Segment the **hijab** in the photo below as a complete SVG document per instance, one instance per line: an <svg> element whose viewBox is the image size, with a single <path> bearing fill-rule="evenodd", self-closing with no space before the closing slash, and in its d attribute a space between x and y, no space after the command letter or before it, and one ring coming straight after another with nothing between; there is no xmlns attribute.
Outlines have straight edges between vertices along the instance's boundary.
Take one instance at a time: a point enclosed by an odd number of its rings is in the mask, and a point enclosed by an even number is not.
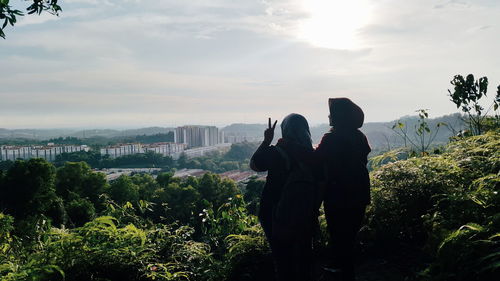
<svg viewBox="0 0 500 281"><path fill-rule="evenodd" d="M281 124L282 138L286 141L300 146L308 149L312 149L312 143L311 136L308 123L306 119L300 114L292 113L284 118Z"/></svg>
<svg viewBox="0 0 500 281"><path fill-rule="evenodd" d="M364 120L364 114L361 108L349 99L347 98L329 98L330 121L330 125L337 129L357 129L362 127Z"/></svg>

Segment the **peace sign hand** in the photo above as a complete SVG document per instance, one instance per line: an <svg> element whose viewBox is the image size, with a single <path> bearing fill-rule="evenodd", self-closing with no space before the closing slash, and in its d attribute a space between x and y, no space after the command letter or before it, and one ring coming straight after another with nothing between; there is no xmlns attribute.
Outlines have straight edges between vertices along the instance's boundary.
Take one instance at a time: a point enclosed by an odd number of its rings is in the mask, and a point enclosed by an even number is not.
<svg viewBox="0 0 500 281"><path fill-rule="evenodd" d="M271 127L271 118L268 118L268 127L264 132L264 142L270 144L272 141L274 137L274 131L277 123L277 119Z"/></svg>

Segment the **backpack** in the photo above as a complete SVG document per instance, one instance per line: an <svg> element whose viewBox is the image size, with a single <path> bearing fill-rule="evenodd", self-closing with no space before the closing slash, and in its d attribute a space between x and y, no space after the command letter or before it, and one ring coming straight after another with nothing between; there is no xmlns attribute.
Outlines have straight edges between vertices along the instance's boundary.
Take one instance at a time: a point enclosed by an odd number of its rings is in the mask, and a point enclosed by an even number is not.
<svg viewBox="0 0 500 281"><path fill-rule="evenodd" d="M292 239L302 234L306 234L311 231L317 211L319 207L318 200L318 187L313 174L310 168L291 156L282 148L276 146L276 149L285 160L286 166L287 177L284 184L279 201L273 208L273 225L272 229L273 235L279 239Z"/></svg>

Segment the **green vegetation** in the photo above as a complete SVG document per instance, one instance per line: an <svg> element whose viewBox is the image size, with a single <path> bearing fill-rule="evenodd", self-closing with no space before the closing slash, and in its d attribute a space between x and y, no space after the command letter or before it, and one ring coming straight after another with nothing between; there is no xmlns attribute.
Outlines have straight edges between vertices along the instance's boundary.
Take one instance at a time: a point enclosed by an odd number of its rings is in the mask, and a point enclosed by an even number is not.
<svg viewBox="0 0 500 281"><path fill-rule="evenodd" d="M235 183L213 174L206 174L200 178L174 179L170 173L162 173L155 179L148 175L123 176L108 185L103 174L91 171L85 162L70 162L57 169L51 164L38 158L27 161L18 161L5 173L0 174L0 206L3 211L0 215L0 276L5 280L185 280L217 280L226 273L225 260L230 251L237 242L235 238L225 240L228 235L243 235L257 224L255 217L248 215L241 195ZM231 250L233 256L237 255L237 250ZM258 235L262 235L260 230L254 230Z"/></svg>
<svg viewBox="0 0 500 281"><path fill-rule="evenodd" d="M106 183L102 174L91 171L89 166L83 162L67 163L57 169L51 164L39 159L17 161L4 173L0 174L0 201L2 212L0 216L0 276L6 280L270 280L272 265L267 244L255 216L263 183L252 178L240 192L235 183L213 174L207 174L200 178L175 178L169 173L161 173L156 179L148 175L123 176L110 183ZM383 165L372 172L373 194L366 221L361 233L363 260L366 264L383 257L391 263L408 255L406 276L398 276L388 280L496 280L500 273L500 174L500 133L498 129L479 136L468 137L451 142L442 153L401 160ZM317 248L322 252L327 246L326 237L319 237ZM359 275L377 275L381 272L363 272ZM324 234L324 218L320 218L322 230Z"/></svg>
<svg viewBox="0 0 500 281"><path fill-rule="evenodd" d="M402 139L404 144L403 149L409 150L409 154L414 155L429 155L428 151L431 145L435 139L439 131L442 126L447 126L447 124L442 122L437 123L434 128L431 129L428 122L429 116L427 110L423 109L417 110L419 119L417 120L417 124L414 125L413 136L410 135L408 131L408 127L407 123L399 120L392 126L393 131Z"/></svg>
<svg viewBox="0 0 500 281"><path fill-rule="evenodd" d="M485 112L480 102L481 98L486 97L489 82L487 77L482 77L477 80L476 81L473 74L468 74L465 79L462 75L455 75L451 82L454 87L454 92L448 90L452 102L468 116L467 122L469 126L469 133L473 135L480 135L484 130L484 121L492 107L496 111L500 104L500 85L498 86L496 95L490 107ZM498 116L496 121L498 122Z"/></svg>
<svg viewBox="0 0 500 281"><path fill-rule="evenodd" d="M384 165L372 174L373 186L373 203L370 207L366 232L367 240L385 251L401 249L401 245L412 248L415 255L423 255L435 261L422 273L426 280L494 280L493 276L500 274L500 267L494 265L500 261L498 254L500 242L496 236L500 231L499 217L500 213L500 173L500 133L496 131L450 143L443 154L408 159Z"/></svg>
<svg viewBox="0 0 500 281"><path fill-rule="evenodd" d="M175 168L201 169L217 173L233 170L246 170L251 156L257 147L258 143L251 143L246 142L233 144L228 152L223 154L216 152L210 153L205 156L188 159L183 153L178 160L173 160L171 157L152 152L128 155L112 159L105 155L101 155L98 151L92 150L87 152L83 151L68 153L63 153L57 156L54 163L57 168L68 162L85 162L93 168L148 168L153 167L168 170ZM2 166L9 167L9 162L3 161L6 163L0 162L0 171Z"/></svg>
<svg viewBox="0 0 500 281"><path fill-rule="evenodd" d="M111 183L105 182L104 175L92 171L86 162L61 162L59 167L40 159L9 163L0 174L0 280L201 280L272 280L273 272L269 248L255 215L264 182L252 178L241 189L232 181L211 173L198 177L176 178L170 173L161 173L155 178L149 175L122 176ZM452 138L449 144L432 153L410 154L406 151L392 151L372 161L372 203L369 207L364 225L360 233L360 280L463 281L497 281L500 276L500 131L496 117L486 117L479 135L471 136L463 135ZM250 156L253 149L249 143L233 146L228 154L212 156L211 165L217 168L225 161L239 161ZM320 259L328 247L325 219L321 214L318 234L315 243ZM182 156L176 163L178 167L199 164ZM195 161L208 166L205 159ZM421 133L428 132L423 124Z"/></svg>

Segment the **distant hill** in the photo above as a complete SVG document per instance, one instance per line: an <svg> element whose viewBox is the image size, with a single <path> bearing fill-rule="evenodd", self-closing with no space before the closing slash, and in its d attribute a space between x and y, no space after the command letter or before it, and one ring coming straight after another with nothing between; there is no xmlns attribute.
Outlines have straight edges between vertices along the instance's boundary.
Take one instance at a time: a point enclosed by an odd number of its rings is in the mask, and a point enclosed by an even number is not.
<svg viewBox="0 0 500 281"><path fill-rule="evenodd" d="M383 150L398 147L403 145L403 141L391 128L398 120L389 122L371 122L365 123L361 129L366 135L371 145L374 150ZM267 124L243 124L239 123L230 125L221 129L226 135L231 135L253 137L257 138L263 136L263 131L267 128ZM430 119L429 118L428 123L431 129L434 129L438 123L445 123L456 130L463 129L464 125L459 113ZM310 127L313 143L319 143L323 135L330 130L330 126L326 124ZM405 116L399 119L399 122L405 123L408 128L408 135L414 138L415 131L415 127L418 121L418 116ZM441 127L433 143L446 143L453 134L451 130L445 127ZM275 138L281 137L281 133L278 127L275 133Z"/></svg>
<svg viewBox="0 0 500 281"><path fill-rule="evenodd" d="M222 128L221 131L223 131L226 136L242 136L257 137L262 136L263 131L267 128L267 125L261 124L250 124L236 123Z"/></svg>
<svg viewBox="0 0 500 281"><path fill-rule="evenodd" d="M69 129L10 129L0 128L0 139L16 139L37 140L35 141L45 140L62 137L76 137L82 139L96 137L110 138L121 137L125 137L143 135L149 136L150 135L165 134L174 130L174 128L166 127L148 127L145 128L121 130L111 129L91 129L87 130Z"/></svg>
<svg viewBox="0 0 500 281"><path fill-rule="evenodd" d="M391 128L398 120L395 120L390 122L380 122L366 123L361 129L367 136L367 137L373 149L390 149L404 145L403 144L403 139L397 135L395 133ZM465 125L461 115L457 113L451 115L447 115L440 117L430 119L427 121L433 133L438 123L444 123L449 126L441 126L434 140L434 144L440 144L447 143L449 139L454 134L453 130L458 131L464 129ZM415 127L417 126L419 117L415 116L406 116L399 119L400 122L406 124L410 138L414 139L415 135Z"/></svg>
<svg viewBox="0 0 500 281"><path fill-rule="evenodd" d="M104 137L108 138L119 137L131 136L144 135L148 135L165 134L171 131L174 131L174 128L160 127L145 127L147 128L132 129L122 130L106 129L102 129L82 130L72 133L70 136L81 138L100 137Z"/></svg>
<svg viewBox="0 0 500 281"><path fill-rule="evenodd" d="M0 128L0 138L16 138L33 139L37 140L53 138L54 137L67 136L77 130L71 129L8 129Z"/></svg>
<svg viewBox="0 0 500 281"><path fill-rule="evenodd" d="M165 135L174 130L174 128L166 127L148 127L144 128L122 130L110 129L95 129L87 130L65 129L14 129L12 130L0 128L0 142L10 140L16 140L22 143L30 140L37 141L45 140L62 137L74 137L85 140L86 139L91 143L106 143L109 141L121 142L122 141L138 141L138 136L144 136ZM368 122L360 129L366 134L371 145L374 150L385 150L395 148L403 145L402 139L396 135L391 128L398 120L387 122ZM220 129L227 136L235 136L252 138L258 140L262 139L263 133L268 124L251 124L235 123ZM457 113L427 120L429 125L433 129L437 124L443 122L458 131L464 128L464 124L460 114ZM322 137L331 127L326 124L322 124L317 126L311 127L311 132L313 143L319 143ZM413 137L415 133L415 127L418 121L418 116L405 116L398 119L408 127L408 135ZM452 130L442 126L433 142L437 144L447 142L449 137L453 135ZM281 138L281 130L277 128L275 134L275 139ZM165 139L171 140L171 136Z"/></svg>

